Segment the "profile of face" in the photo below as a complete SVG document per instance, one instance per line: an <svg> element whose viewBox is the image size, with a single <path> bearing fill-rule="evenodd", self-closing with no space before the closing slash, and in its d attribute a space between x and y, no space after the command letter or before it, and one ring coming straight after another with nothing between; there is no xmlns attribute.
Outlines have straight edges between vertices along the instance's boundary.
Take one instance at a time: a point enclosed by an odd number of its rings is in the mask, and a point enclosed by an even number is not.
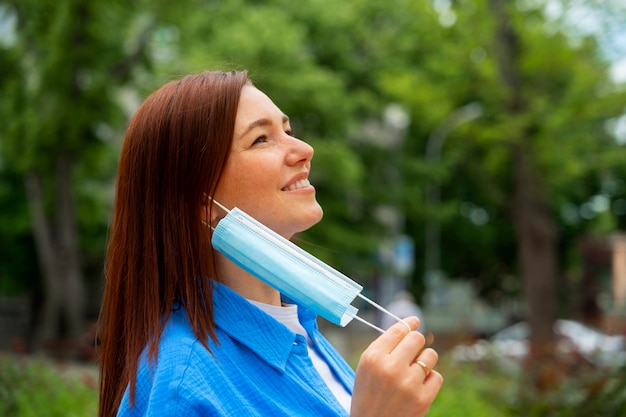
<svg viewBox="0 0 626 417"><path fill-rule="evenodd" d="M310 145L292 136L289 119L272 101L267 95L251 85L246 85L242 89L237 111L232 144L223 175L214 196L217 201L229 208L236 206L279 234L289 239L296 233L307 229L318 222L322 217L323 212L316 199L315 188L308 181L314 151Z"/></svg>

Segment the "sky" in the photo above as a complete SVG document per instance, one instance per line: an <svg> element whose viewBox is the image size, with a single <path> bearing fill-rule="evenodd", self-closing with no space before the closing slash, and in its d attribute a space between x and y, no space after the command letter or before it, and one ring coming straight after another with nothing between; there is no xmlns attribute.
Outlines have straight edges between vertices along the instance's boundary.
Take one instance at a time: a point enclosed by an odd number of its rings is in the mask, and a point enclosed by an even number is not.
<svg viewBox="0 0 626 417"><path fill-rule="evenodd" d="M545 2L545 12L548 19L558 20L564 24L566 32L572 37L592 35L597 38L605 56L612 64L610 74L613 80L619 83L626 83L626 0L523 0L518 3L530 5Z"/></svg>

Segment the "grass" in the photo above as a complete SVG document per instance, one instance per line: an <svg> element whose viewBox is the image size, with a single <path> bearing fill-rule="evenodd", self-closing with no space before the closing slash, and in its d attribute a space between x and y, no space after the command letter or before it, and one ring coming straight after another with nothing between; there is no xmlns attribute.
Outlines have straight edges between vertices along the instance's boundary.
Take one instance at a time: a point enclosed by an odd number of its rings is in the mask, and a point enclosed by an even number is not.
<svg viewBox="0 0 626 417"><path fill-rule="evenodd" d="M510 416L505 406L504 394L513 389L513 382L503 374L494 371L491 367L484 364L455 363L445 356L439 360L437 369L444 377L444 383L437 398L432 405L428 414L429 417L469 416L482 417L486 416L493 417Z"/></svg>
<svg viewBox="0 0 626 417"><path fill-rule="evenodd" d="M14 356L1 356L0 361L0 417L38 417L42 416L53 417L92 417L97 415L97 378L94 373L93 367L77 367L54 363L41 359L30 359Z"/></svg>

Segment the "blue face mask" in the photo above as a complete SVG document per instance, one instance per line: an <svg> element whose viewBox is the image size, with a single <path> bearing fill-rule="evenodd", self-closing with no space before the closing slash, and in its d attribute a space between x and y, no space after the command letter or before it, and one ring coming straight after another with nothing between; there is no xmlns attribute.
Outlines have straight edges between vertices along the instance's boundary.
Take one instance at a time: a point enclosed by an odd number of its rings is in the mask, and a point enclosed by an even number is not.
<svg viewBox="0 0 626 417"><path fill-rule="evenodd" d="M295 302L304 306L337 325L344 327L354 318L379 331L383 330L357 316L358 309L351 304L357 296L398 321L402 320L361 294L363 287L254 219L236 207L229 211L225 207L213 200L220 208L227 212L226 216L220 219L212 234L212 244L214 248L240 267L274 288Z"/></svg>

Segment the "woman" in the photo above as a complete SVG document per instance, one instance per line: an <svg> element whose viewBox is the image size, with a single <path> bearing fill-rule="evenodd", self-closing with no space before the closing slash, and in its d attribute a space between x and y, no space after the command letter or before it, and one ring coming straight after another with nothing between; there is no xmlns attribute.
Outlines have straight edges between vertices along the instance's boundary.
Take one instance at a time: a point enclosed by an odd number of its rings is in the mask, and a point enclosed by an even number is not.
<svg viewBox="0 0 626 417"><path fill-rule="evenodd" d="M218 215L212 198L229 208L238 207L287 239L319 222L323 213L315 198L315 190L308 180L313 148L292 136L289 120L274 103L248 80L246 72L205 72L166 84L147 98L130 122L121 154L105 272L106 280L101 316L100 383L99 416L335 416L424 416L444 380L435 370L437 352L424 346L424 336L399 323L375 340L363 353L355 374L316 328L315 315L301 306L284 305L279 292L236 266L211 248L211 223ZM415 330L420 322L414 317L405 320L409 328Z"/></svg>

